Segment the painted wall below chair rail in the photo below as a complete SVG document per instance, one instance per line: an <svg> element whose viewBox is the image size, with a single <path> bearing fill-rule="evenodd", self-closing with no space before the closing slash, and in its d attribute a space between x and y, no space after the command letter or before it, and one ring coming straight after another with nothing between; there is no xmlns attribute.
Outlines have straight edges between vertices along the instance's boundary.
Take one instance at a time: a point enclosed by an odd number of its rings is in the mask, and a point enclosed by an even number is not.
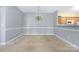
<svg viewBox="0 0 79 59"><path fill-rule="evenodd" d="M68 41L79 47L79 31L72 31L65 29L61 29L57 28L59 29L56 28L55 30L55 34Z"/></svg>
<svg viewBox="0 0 79 59"><path fill-rule="evenodd" d="M23 32L22 28L23 26L23 21L24 23L23 18L24 14L16 7L15 6L9 7L11 6L7 6L6 9L6 40L7 42L16 37L22 34ZM7 31L7 29L8 29L8 30Z"/></svg>
<svg viewBox="0 0 79 59"><path fill-rule="evenodd" d="M0 9L0 43L1 41L1 7Z"/></svg>

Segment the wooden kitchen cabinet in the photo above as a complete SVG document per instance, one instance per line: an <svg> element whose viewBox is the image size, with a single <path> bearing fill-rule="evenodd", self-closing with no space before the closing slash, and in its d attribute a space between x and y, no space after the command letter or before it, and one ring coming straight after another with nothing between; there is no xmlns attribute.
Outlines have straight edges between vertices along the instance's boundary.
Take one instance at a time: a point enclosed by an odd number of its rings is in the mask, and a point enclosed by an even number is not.
<svg viewBox="0 0 79 59"><path fill-rule="evenodd" d="M75 16L71 17L73 16L69 17L65 16L67 17L59 16L58 17L58 24L61 25L69 25L67 24L72 25L78 25L79 23L79 17L73 17Z"/></svg>

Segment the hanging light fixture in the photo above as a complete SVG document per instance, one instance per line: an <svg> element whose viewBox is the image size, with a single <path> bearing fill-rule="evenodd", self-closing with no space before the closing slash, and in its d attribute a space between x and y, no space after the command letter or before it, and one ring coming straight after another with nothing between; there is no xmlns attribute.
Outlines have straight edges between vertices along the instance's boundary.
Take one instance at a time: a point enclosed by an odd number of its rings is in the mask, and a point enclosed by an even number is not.
<svg viewBox="0 0 79 59"><path fill-rule="evenodd" d="M35 17L37 21L39 21L43 19L43 16L40 15L40 8L39 7L41 6L37 6L37 13L36 17Z"/></svg>

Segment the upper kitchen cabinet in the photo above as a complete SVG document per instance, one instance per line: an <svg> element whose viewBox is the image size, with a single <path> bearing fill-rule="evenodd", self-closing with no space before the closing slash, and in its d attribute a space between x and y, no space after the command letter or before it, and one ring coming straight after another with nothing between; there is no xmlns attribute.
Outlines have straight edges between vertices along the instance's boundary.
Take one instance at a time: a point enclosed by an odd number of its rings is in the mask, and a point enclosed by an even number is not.
<svg viewBox="0 0 79 59"><path fill-rule="evenodd" d="M68 26L79 25L79 12L69 11L58 11L57 14L57 25L63 26L61 25L65 26Z"/></svg>

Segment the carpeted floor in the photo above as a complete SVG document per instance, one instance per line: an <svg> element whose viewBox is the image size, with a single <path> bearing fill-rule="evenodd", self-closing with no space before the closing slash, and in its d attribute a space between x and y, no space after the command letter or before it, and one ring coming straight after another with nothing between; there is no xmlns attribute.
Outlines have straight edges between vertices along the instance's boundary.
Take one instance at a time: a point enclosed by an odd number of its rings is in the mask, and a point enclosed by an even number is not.
<svg viewBox="0 0 79 59"><path fill-rule="evenodd" d="M68 44L59 39L55 36L51 35L26 35L28 36L24 36L17 38L14 42L13 44L13 42L8 44L9 45L3 46L5 47L0 47L0 51L3 52L78 52L79 50L79 49L76 48L71 46Z"/></svg>

